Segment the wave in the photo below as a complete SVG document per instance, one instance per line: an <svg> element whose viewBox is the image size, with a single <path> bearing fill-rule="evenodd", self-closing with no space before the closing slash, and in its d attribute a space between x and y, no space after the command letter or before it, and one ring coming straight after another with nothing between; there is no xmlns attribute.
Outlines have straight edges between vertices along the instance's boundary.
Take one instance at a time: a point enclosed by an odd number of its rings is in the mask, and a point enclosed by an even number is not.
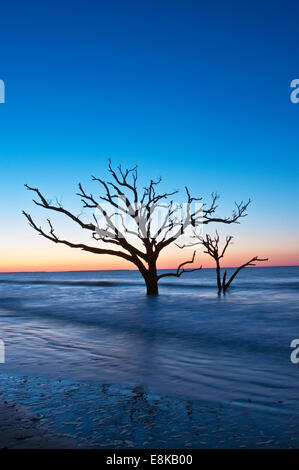
<svg viewBox="0 0 299 470"><path fill-rule="evenodd" d="M118 280L48 280L34 280L30 279L26 280L12 279L0 279L0 284L21 285L47 285L71 287L107 287L130 286L144 286L143 281L133 280L128 281ZM281 289L299 290L299 281L294 281L286 280L285 282L281 280L277 281L262 280L256 281L243 281L236 280L234 284L229 289L236 289L234 288L250 290L257 289L270 289L278 291ZM159 286L174 288L201 289L216 289L216 285L215 282L208 283L206 282L168 282L162 281Z"/></svg>
<svg viewBox="0 0 299 470"><path fill-rule="evenodd" d="M122 316L115 316L116 312L103 313L99 316L96 308L88 308L85 312L81 309L66 311L65 308L37 307L24 305L21 299L7 297L0 299L0 315L12 318L14 323L18 317L17 323L21 325L23 320L31 322L37 320L45 321L50 320L53 329L53 320L57 330L66 329L70 331L80 331L80 336L90 338L91 331L99 337L122 334L137 338L144 344L166 345L170 341L175 342L176 346L183 345L188 349L195 350L201 353L222 350L222 354L229 350L259 354L272 352L275 356L285 352L285 345L276 343L274 348L270 338L266 338L262 335L258 337L252 337L248 334L245 340L224 325L216 332L208 322L204 325L199 317L191 323L184 317L160 319L156 317L149 322L150 311L140 312L140 316L132 318L128 315ZM49 337L47 341L50 346L59 346L57 342ZM78 345L71 345L63 344L64 348L78 349ZM38 327L34 334L39 338L39 331L43 324L38 322Z"/></svg>

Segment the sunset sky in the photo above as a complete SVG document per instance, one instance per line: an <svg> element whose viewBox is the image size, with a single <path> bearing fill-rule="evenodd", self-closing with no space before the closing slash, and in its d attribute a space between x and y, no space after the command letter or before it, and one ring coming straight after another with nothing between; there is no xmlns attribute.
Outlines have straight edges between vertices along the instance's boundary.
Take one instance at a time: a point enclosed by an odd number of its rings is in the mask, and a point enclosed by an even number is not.
<svg viewBox="0 0 299 470"><path fill-rule="evenodd" d="M239 225L222 227L221 235L235 235L235 242L225 260L227 266L235 265L255 255L271 258L267 265L299 265L298 234L299 105L290 102L290 82L299 76L299 29L297 23L299 4L293 1L282 4L253 1L206 2L186 0L96 1L84 0L62 5L58 2L7 2L1 5L1 24L0 77L6 84L6 102L0 106L1 223L0 272L134 268L115 257L99 256L56 245L39 236L29 226L21 211L29 211L41 225L51 215L33 205L31 195L24 187L24 183L39 188L52 199L56 197L77 214L81 211L76 185L80 180L89 191L98 194L96 183L90 181L90 174L106 178L108 157L116 165L133 166L138 163L141 188L149 178L163 177L163 190L183 190L187 184L192 195L208 200L212 191L220 193L219 215L230 215L235 201L253 199L247 215ZM160 268L176 267L178 262L190 254L173 247L161 259ZM51 216L59 234L79 242L80 238L68 220ZM210 268L213 262L199 251L196 262ZM206 229L210 234L217 228L210 225Z"/></svg>

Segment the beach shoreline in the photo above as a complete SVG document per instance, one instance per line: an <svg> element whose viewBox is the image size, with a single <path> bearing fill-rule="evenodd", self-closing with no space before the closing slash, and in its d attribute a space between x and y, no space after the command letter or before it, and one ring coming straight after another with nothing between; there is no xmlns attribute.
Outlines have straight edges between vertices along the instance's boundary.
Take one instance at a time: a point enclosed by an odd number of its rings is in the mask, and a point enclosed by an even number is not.
<svg viewBox="0 0 299 470"><path fill-rule="evenodd" d="M146 391L141 387L131 387L35 377L1 374L0 417L0 448L55 448L107 448L112 449L135 448L144 449L157 448L161 449L174 448L181 449L210 448L297 448L299 444L297 433L298 416L289 412L287 403L276 403L266 409L258 406L250 400L237 404L215 403L198 400L186 400L181 397L157 395Z"/></svg>

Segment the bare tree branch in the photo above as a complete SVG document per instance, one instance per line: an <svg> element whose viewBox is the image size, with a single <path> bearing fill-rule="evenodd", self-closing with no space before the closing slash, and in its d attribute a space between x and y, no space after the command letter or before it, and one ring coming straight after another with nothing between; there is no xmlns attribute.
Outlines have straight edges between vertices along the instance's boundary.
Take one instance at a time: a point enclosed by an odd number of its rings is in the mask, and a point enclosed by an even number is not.
<svg viewBox="0 0 299 470"><path fill-rule="evenodd" d="M33 188L25 184L25 187L29 190L35 192L38 196L41 202L34 200L33 201L35 204L44 208L55 211L60 212L66 215L82 227L82 228L87 229L93 231L95 230L95 226L92 223L86 224L83 222L69 211L61 207L60 205L56 206L51 205L45 198L37 188Z"/></svg>
<svg viewBox="0 0 299 470"><path fill-rule="evenodd" d="M226 282L226 271L224 274L222 286L223 292L225 292L228 288L240 270L248 266L256 266L256 263L254 262L261 262L268 261L268 258L258 258L258 256L255 256L248 261L237 268L234 272L230 278L228 282Z"/></svg>
<svg viewBox="0 0 299 470"><path fill-rule="evenodd" d="M188 269L186 270L182 267L188 264L192 264L194 262L196 251L194 251L193 254L192 259L184 262L179 265L175 273L164 273L159 275L158 278L159 279L166 277L172 276L176 277L180 277L182 274L200 270L202 269L202 265L198 268Z"/></svg>
<svg viewBox="0 0 299 470"><path fill-rule="evenodd" d="M98 254L103 254L117 256L126 259L126 260L134 263L134 261L130 255L119 251L115 251L106 249L102 249L86 245L81 243L77 244L66 240L60 239L55 235L53 227L50 221L48 220L50 227L49 233L46 233L42 228L37 226L30 215L24 211L23 212L29 223L29 225L41 235L46 238L54 242L66 245L73 248L78 248L82 250Z"/></svg>
<svg viewBox="0 0 299 470"><path fill-rule="evenodd" d="M226 281L227 274L226 270L221 281L221 270L220 261L224 256L233 238L232 236L227 236L224 244L222 250L221 250L219 246L220 238L217 231L213 238L208 234L206 234L205 238L195 234L194 237L198 241L191 245L194 246L200 244L205 248L204 253L208 254L215 260L216 266L216 276L217 280L218 294L220 294L222 290L225 294L225 292L241 269L242 269L248 266L255 266L254 262L258 262L267 261L269 258L259 258L256 256L252 258L248 261L237 268L234 272L227 283Z"/></svg>
<svg viewBox="0 0 299 470"><path fill-rule="evenodd" d="M157 283L162 277L171 276L180 277L182 273L194 271L202 268L185 270L183 266L193 262L195 253L192 260L181 264L175 273L164 273L158 277L157 270L157 261L162 250L174 242L190 228L195 228L202 224L217 222L226 224L239 223L239 219L246 216L246 211L250 202L237 204L231 216L223 218L216 216L219 196L213 192L210 204L201 203L202 198L191 196L189 189L185 186L186 196L186 208L182 203L174 204L172 196L177 194L177 190L166 192L158 192L158 188L161 182L161 178L150 180L148 185L139 190L137 185L138 179L137 166L125 170L120 166L114 169L109 159L108 166L110 181L93 176L92 181L99 183L102 191L98 197L86 191L80 182L78 186L79 190L77 194L80 198L84 209L93 210L93 222L85 223L82 219L63 207L61 202L57 200L55 204L45 198L40 190L25 184L26 188L38 197L33 200L36 205L65 215L82 228L91 232L92 240L100 246L92 246L81 243L75 243L58 237L49 218L49 232L36 225L29 213L23 212L31 227L41 235L51 241L98 254L109 254L120 257L134 264L140 271L146 282L148 293L158 293ZM207 240L206 250L213 254L218 245L213 247L213 240ZM227 242L218 258L223 257L230 242L227 238ZM163 209L163 215L156 226L157 214L159 218Z"/></svg>

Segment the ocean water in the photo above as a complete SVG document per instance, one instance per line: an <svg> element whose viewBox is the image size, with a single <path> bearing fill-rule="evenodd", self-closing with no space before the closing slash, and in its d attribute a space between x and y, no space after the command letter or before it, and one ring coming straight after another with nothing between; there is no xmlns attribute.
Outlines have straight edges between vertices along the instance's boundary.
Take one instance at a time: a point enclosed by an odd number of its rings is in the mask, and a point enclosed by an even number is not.
<svg viewBox="0 0 299 470"><path fill-rule="evenodd" d="M208 269L188 274L178 279L167 278L160 282L160 296L148 298L140 274L134 271L119 271L0 274L0 337L5 343L6 363L0 365L0 372L40 377L135 387L154 393L190 400L204 400L241 405L253 401L256 407L267 408L278 402L286 404L282 412L295 414L299 412L299 364L293 364L290 359L292 340L299 337L299 267L258 267L243 270L225 296L218 297L215 285L215 271Z"/></svg>

